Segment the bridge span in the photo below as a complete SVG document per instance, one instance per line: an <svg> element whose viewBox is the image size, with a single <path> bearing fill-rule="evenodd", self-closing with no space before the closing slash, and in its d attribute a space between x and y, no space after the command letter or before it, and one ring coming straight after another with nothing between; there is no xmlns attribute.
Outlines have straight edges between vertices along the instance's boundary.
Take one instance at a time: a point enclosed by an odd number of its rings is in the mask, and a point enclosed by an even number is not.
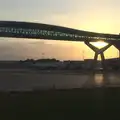
<svg viewBox="0 0 120 120"><path fill-rule="evenodd" d="M107 34L91 32L69 28L58 26L46 24L36 23L26 22L8 21L0 21L0 36L3 37L8 37L25 38L42 39L62 40L73 41L93 41L102 40L107 42L108 41L116 41L120 40L120 36L119 35L111 34Z"/></svg>
<svg viewBox="0 0 120 120"><path fill-rule="evenodd" d="M104 55L104 51L108 49L111 45L114 45L119 51L120 53L120 35L114 34L108 34L92 32L81 30L74 29L65 27L52 25L39 23L26 22L14 21L0 21L0 37L4 37L21 38L25 38L38 39L55 40L71 41L75 41L80 42L82 41L95 52L95 54L94 59L96 63L99 53L101 56L102 62L104 67L105 67L104 62L105 58ZM101 49L96 48L96 47L89 43L91 42L95 42L100 40L108 43L108 45Z"/></svg>

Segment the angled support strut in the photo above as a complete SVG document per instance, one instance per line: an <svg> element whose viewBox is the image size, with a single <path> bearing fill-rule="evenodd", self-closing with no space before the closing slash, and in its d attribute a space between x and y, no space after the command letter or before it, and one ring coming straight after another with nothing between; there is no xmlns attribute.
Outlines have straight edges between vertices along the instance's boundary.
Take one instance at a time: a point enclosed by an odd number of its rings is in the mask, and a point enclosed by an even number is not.
<svg viewBox="0 0 120 120"><path fill-rule="evenodd" d="M93 66L92 67L94 70L98 57L98 56L100 53L102 65L105 70L106 66L105 68L105 62L104 51L105 51L113 44L110 43L106 46L100 49L96 47L91 44L90 43L89 41L85 41L84 43L95 52Z"/></svg>

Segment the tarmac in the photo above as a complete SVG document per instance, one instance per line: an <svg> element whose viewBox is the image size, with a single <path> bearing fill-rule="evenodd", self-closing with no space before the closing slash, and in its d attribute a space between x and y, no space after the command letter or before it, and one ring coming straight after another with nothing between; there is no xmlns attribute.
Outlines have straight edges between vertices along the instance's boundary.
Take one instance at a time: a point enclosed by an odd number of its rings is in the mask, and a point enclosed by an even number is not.
<svg viewBox="0 0 120 120"><path fill-rule="evenodd" d="M95 73L91 72L75 71L57 71L43 70L37 71L39 70L25 69L0 69L0 91L25 91L42 90L57 89L66 89L83 88L87 88L106 87L119 87L120 85L120 77L119 72L114 73L110 72L105 73L99 72Z"/></svg>

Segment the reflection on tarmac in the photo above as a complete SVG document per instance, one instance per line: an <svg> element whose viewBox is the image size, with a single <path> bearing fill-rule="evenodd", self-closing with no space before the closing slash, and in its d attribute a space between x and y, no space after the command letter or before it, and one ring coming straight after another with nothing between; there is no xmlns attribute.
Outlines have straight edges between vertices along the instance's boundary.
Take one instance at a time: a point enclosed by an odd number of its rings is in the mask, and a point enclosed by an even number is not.
<svg viewBox="0 0 120 120"><path fill-rule="evenodd" d="M89 79L87 81L84 85L84 87L102 87L106 85L106 80L107 82L106 75L102 73L94 73L89 75Z"/></svg>
<svg viewBox="0 0 120 120"><path fill-rule="evenodd" d="M104 75L102 74L95 74L94 77L95 84L98 86L102 86L104 83Z"/></svg>
<svg viewBox="0 0 120 120"><path fill-rule="evenodd" d="M8 71L2 70L0 72L0 91L3 90L26 90L51 89L51 88L58 89L63 89L80 88L84 88L101 87L105 87L120 86L120 74L118 73L101 73L103 72L99 73L64 73L64 71L62 72L57 73L51 72L47 72L31 71L23 71L19 70L15 71L7 70Z"/></svg>
<svg viewBox="0 0 120 120"><path fill-rule="evenodd" d="M90 74L89 78L85 84L84 83L84 87L111 87L120 86L120 78L119 80L120 76L119 73L106 73L102 72L104 73L96 73Z"/></svg>

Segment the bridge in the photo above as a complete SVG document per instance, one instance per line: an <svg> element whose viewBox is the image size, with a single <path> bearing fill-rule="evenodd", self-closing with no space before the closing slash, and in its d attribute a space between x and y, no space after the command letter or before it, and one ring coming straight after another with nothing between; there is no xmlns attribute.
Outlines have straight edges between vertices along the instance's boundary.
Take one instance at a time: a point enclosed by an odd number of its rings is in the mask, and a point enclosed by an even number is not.
<svg viewBox="0 0 120 120"><path fill-rule="evenodd" d="M114 34L108 34L92 32L80 30L69 28L64 27L60 26L51 25L38 23L27 22L11 21L0 21L0 37L4 37L21 38L42 39L51 40L55 40L72 41L80 42L82 41L95 52L94 61L94 66L99 54L101 55L101 59L104 67L105 67L104 60L105 62L104 51L106 50L112 45L114 45L119 51L120 54L120 35ZM89 43L91 42L95 42L100 40L108 43L109 44L101 49L99 49L91 44Z"/></svg>

